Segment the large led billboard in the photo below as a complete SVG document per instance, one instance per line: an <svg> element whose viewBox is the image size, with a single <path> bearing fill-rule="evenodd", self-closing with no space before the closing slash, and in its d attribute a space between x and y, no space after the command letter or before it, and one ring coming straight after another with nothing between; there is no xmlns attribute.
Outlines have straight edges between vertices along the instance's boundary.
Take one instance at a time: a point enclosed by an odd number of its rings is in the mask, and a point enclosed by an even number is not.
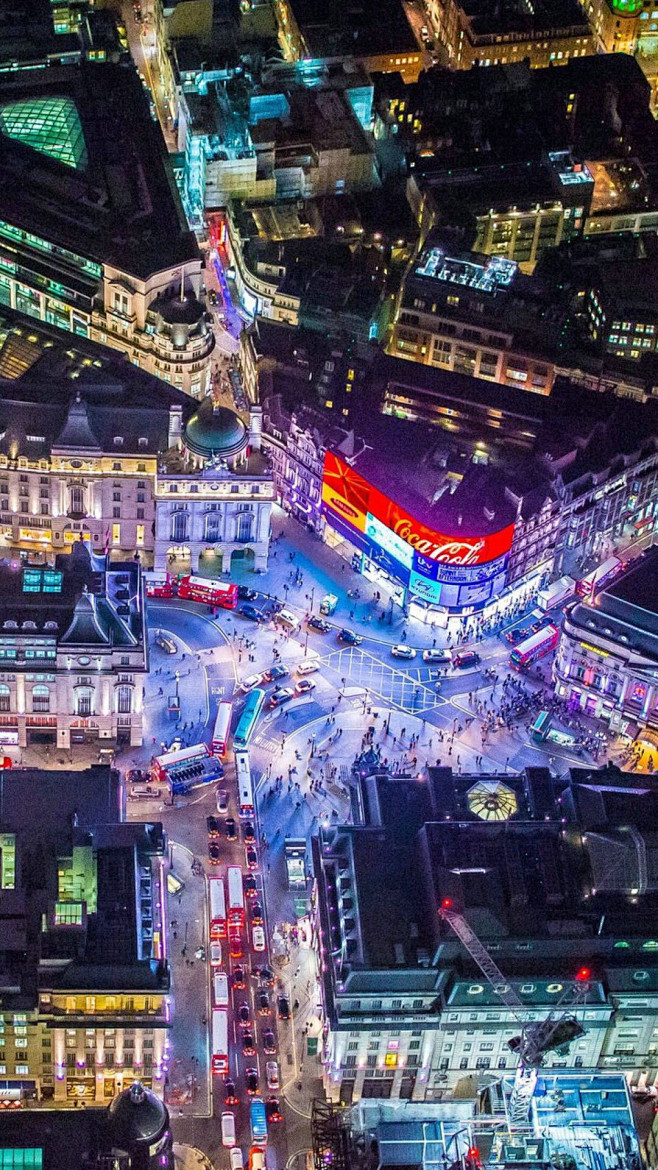
<svg viewBox="0 0 658 1170"><path fill-rule="evenodd" d="M322 490L323 510L330 523L363 551L376 550L373 559L381 561L383 554L395 562L397 575L408 582L410 574L413 582L443 582L458 586L489 582L503 571L506 556L512 544L514 525L509 525L494 533L467 537L438 532L418 521L407 511L377 489L332 452L326 452ZM427 598L436 598L441 591L426 585L413 591Z"/></svg>

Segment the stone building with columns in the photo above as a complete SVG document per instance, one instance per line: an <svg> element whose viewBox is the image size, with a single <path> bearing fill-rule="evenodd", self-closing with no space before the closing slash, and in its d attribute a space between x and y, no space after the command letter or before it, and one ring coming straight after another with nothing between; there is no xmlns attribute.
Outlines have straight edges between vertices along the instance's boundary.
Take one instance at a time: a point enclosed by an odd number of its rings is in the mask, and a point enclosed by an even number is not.
<svg viewBox="0 0 658 1170"><path fill-rule="evenodd" d="M0 944L3 977L0 1001L0 1103L61 1105L108 1104L116 1094L138 1079L162 1098L166 1074L166 1035L170 1020L170 975L166 949L165 835L161 823L121 822L123 797L120 774L101 764L81 771L26 769L9 770L4 777L0 815L0 919L4 924Z"/></svg>
<svg viewBox="0 0 658 1170"><path fill-rule="evenodd" d="M55 743L60 750L80 741L124 743L140 747L142 740L142 681L148 669L146 623L141 568L137 560L107 563L106 558L94 558L82 538L72 546L70 554L57 556L54 566L28 564L0 567L0 743L23 747L34 741Z"/></svg>
<svg viewBox="0 0 658 1170"><path fill-rule="evenodd" d="M196 572L201 567L206 575L228 573L235 559L240 560L258 573L267 567L272 502L275 498L274 482L269 460L261 449L261 410L257 405L251 408L249 425L234 411L207 398L183 426L181 417L180 438L161 459L155 485L155 535L154 564L156 569L174 568L178 571Z"/></svg>

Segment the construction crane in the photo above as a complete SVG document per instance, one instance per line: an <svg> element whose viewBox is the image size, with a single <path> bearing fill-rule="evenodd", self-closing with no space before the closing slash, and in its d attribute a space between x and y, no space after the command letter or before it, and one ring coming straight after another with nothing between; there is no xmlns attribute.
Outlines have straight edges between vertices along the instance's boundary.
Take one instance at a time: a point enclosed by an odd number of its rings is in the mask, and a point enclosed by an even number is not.
<svg viewBox="0 0 658 1170"><path fill-rule="evenodd" d="M539 1069L547 1053L566 1046L584 1034L584 1029L570 1010L585 1001L590 985L590 970L584 966L577 972L574 983L570 985L547 1016L539 1020L531 1019L524 1005L462 914L454 908L452 899L444 898L439 910L441 918L449 924L485 977L498 997L509 1009L520 1028L520 1034L509 1041L509 1048L520 1056L509 1103L509 1122L512 1129L525 1127L528 1123L531 1101L535 1090Z"/></svg>

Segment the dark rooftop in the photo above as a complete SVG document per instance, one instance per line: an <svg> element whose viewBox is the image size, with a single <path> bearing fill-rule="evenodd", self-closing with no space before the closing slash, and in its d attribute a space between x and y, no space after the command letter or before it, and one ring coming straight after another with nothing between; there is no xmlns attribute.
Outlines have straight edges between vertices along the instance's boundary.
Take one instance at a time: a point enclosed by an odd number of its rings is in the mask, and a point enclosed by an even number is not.
<svg viewBox="0 0 658 1170"><path fill-rule="evenodd" d="M109 263L140 278L198 257L197 245L184 220L159 127L151 119L146 97L136 70L118 65L82 64L0 74L0 115L24 100L48 103L66 101L74 110L81 128L84 155L78 165L69 165L30 146L26 134L21 142L0 132L0 166L4 180L0 188L0 219L100 264Z"/></svg>
<svg viewBox="0 0 658 1170"><path fill-rule="evenodd" d="M344 56L369 57L392 52L420 53L400 0L361 0L347 8L336 0L324 3L319 0L292 0L291 6L298 26L312 57L329 58Z"/></svg>
<svg viewBox="0 0 658 1170"><path fill-rule="evenodd" d="M542 29L555 35L555 30L573 27L581 27L589 31L587 23L580 5L574 0L535 0L531 8L515 0L505 0L501 3L491 4L490 0L460 0L460 6L465 13L476 36L515 33L533 35L538 35Z"/></svg>

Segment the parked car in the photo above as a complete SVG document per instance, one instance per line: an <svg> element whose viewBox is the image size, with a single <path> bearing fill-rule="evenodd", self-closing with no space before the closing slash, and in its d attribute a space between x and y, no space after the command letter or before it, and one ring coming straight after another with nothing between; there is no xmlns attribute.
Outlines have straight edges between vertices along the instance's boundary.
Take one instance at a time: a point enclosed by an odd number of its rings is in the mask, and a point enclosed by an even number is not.
<svg viewBox="0 0 658 1170"><path fill-rule="evenodd" d="M276 1039L273 1030L268 1028L262 1031L261 1035L264 1054L276 1054Z"/></svg>
<svg viewBox="0 0 658 1170"><path fill-rule="evenodd" d="M341 629L338 634L338 640L343 643L348 645L357 646L361 644L362 640L362 636L349 629Z"/></svg>
<svg viewBox="0 0 658 1170"><path fill-rule="evenodd" d="M236 1137L235 1118L233 1112L227 1111L221 1114L221 1125L222 1145L227 1148L231 1148L235 1146Z"/></svg>
<svg viewBox="0 0 658 1170"><path fill-rule="evenodd" d="M236 1093L235 1081L228 1079L224 1082L225 1104L230 1105L237 1105L239 1102L239 1098Z"/></svg>
<svg viewBox="0 0 658 1170"><path fill-rule="evenodd" d="M423 650L423 661L427 663L436 663L442 665L450 665L451 661L451 656L449 651L445 649L435 648Z"/></svg>
<svg viewBox="0 0 658 1170"><path fill-rule="evenodd" d="M280 1123L283 1119L280 1110L279 1100L273 1097L265 1100L265 1106L266 1116L268 1123Z"/></svg>
<svg viewBox="0 0 658 1170"><path fill-rule="evenodd" d="M173 654L177 653L177 646L174 640L170 637L161 632L157 634L155 641L157 645L168 654Z"/></svg>
<svg viewBox="0 0 658 1170"><path fill-rule="evenodd" d="M279 1088L279 1073L277 1061L268 1061L266 1064L266 1079L268 1089L275 1090Z"/></svg>
<svg viewBox="0 0 658 1170"><path fill-rule="evenodd" d="M243 822L242 828L243 838L246 843L253 843L255 840L255 831L253 823L248 820Z"/></svg>
<svg viewBox="0 0 658 1170"><path fill-rule="evenodd" d="M279 1018L283 1020L288 1020L290 1017L290 1007L288 998L284 995L279 995L277 999L277 1009Z"/></svg>
<svg viewBox="0 0 658 1170"><path fill-rule="evenodd" d="M238 599L246 601L252 601L256 599L258 595L257 591L245 585L238 585Z"/></svg>
<svg viewBox="0 0 658 1170"><path fill-rule="evenodd" d="M474 651L465 651L454 656L452 660L452 665L457 669L464 669L473 666L477 666L480 661L480 655Z"/></svg>
<svg viewBox="0 0 658 1170"><path fill-rule="evenodd" d="M264 616L258 608L250 603L241 605L238 612L244 617L249 620L259 623L265 620Z"/></svg>
<svg viewBox="0 0 658 1170"><path fill-rule="evenodd" d="M319 669L319 664L317 660L312 658L307 658L300 661L296 668L296 672L301 675L306 675L314 672Z"/></svg>
<svg viewBox="0 0 658 1170"><path fill-rule="evenodd" d="M330 632L331 628L331 624L319 617L315 616L309 618L307 623L308 628L322 634Z"/></svg>
<svg viewBox="0 0 658 1170"><path fill-rule="evenodd" d="M225 812L228 808L229 800L228 793L225 789L218 788L216 794L216 806L218 812Z"/></svg>
<svg viewBox="0 0 658 1170"><path fill-rule="evenodd" d="M391 647L391 655L396 658L411 660L416 657L416 650L402 643L403 644L397 644Z"/></svg>
<svg viewBox="0 0 658 1170"><path fill-rule="evenodd" d="M277 687L272 693L269 700L269 705L272 709L282 705L294 697L295 693L294 688L290 687Z"/></svg>

